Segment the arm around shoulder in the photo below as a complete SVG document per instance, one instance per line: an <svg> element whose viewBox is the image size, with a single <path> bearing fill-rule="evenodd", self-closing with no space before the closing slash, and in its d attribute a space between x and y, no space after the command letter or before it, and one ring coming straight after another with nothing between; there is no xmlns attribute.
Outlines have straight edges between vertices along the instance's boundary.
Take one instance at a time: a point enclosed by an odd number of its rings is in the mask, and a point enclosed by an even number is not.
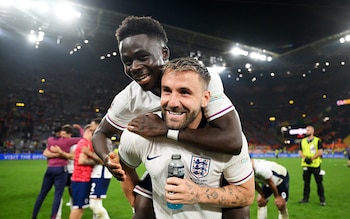
<svg viewBox="0 0 350 219"><path fill-rule="evenodd" d="M188 129L181 130L178 137L180 141L184 141L194 143L199 147L205 150L219 152L229 154L236 155L240 154L242 147L243 140L242 137L242 130L241 125L238 114L236 110L232 110L224 115L210 122L210 125L205 128L201 129ZM200 138L197 136L201 136Z"/></svg>

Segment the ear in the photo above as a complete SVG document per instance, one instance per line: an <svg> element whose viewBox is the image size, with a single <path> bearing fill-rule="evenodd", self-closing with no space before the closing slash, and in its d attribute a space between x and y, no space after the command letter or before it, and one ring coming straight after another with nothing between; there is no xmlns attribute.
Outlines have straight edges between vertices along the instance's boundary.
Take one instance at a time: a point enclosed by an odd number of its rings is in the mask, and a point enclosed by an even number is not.
<svg viewBox="0 0 350 219"><path fill-rule="evenodd" d="M203 95L201 107L206 107L208 104L210 100L210 92L211 91L207 90L203 92Z"/></svg>
<svg viewBox="0 0 350 219"><path fill-rule="evenodd" d="M165 62L169 60L170 56L170 50L167 46L163 46L162 49L163 59Z"/></svg>

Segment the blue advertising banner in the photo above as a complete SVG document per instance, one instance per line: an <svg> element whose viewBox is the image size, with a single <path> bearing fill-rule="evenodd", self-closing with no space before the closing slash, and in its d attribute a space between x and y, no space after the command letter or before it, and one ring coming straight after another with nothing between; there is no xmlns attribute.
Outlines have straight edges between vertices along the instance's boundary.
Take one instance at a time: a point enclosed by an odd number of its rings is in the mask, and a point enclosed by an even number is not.
<svg viewBox="0 0 350 219"><path fill-rule="evenodd" d="M0 154L0 160L46 160L47 158L41 154Z"/></svg>

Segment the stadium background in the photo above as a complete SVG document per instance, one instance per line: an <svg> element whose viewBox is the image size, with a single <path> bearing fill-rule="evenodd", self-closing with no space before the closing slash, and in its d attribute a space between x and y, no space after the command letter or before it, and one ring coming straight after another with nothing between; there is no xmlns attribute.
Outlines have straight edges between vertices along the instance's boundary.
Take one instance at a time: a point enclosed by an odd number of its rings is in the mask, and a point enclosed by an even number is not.
<svg viewBox="0 0 350 219"><path fill-rule="evenodd" d="M123 18L129 14L153 16L161 21L168 33L171 58L183 56L194 56L201 60L209 67L216 66L221 68L221 73L226 92L239 112L243 129L248 139L251 151L258 156L274 156L277 149L281 156L293 156L302 135L290 135L288 130L302 128L312 123L316 129L316 135L321 137L327 149L325 157L344 157L345 147L350 144L349 118L349 105L338 105L350 98L349 83L349 26L343 20L348 4L340 5L339 1L310 3L273 1L206 1L201 5L194 1L190 3L179 1L177 5L164 3L157 5L157 1L137 1L129 3L122 1L69 1L69 5L82 16L67 22L57 19L53 12L41 13L35 5L25 7L24 2L36 3L40 1L22 1L22 5L16 5L17 1L10 1L9 5L0 4L0 63L1 67L0 94L0 113L1 141L0 151L2 159L44 159L39 155L46 145L45 140L51 134L51 130L58 124L73 123L85 124L93 117L104 115L112 99L130 80L123 74L114 34L115 30ZM251 12L257 13L259 9L265 13L266 26L258 27L260 18ZM223 12L216 12L224 7L232 9L235 13ZM49 10L62 1L50 1ZM34 42L29 43L28 36L33 30ZM251 18L242 17L245 10L250 12ZM251 24L258 23L252 27L243 28L245 23ZM68 19L69 9L62 15ZM223 29L213 29L212 23ZM278 39L279 35L292 37ZM268 16L267 13L274 13L274 17ZM230 52L235 47L235 56ZM42 41L38 35L44 33ZM156 7L160 10L150 10Z"/></svg>

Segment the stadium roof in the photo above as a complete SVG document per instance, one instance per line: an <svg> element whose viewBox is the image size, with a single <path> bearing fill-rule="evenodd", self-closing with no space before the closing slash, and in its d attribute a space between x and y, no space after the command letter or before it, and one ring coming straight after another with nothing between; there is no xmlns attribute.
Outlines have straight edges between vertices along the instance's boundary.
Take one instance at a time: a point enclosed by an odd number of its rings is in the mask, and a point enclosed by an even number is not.
<svg viewBox="0 0 350 219"><path fill-rule="evenodd" d="M65 23L53 17L53 12L45 13L40 13L33 8L25 7L22 0L22 5L15 5L16 1L6 7L0 4L0 27L4 35L8 31L26 38L31 30L45 32L45 41L58 42L67 54L78 46L85 47L84 40L88 39L90 52L96 59L116 56L117 45L114 35L116 29L124 17L130 14L151 16L159 20L167 30L169 38L169 43L173 57L189 55L199 56L209 66L213 64L225 64L228 77L237 78L241 77L249 80L273 73L279 77L299 75L309 71L318 63L320 68L327 62L333 61L338 64L345 58L348 47L346 43L340 44L339 39L349 34L347 20L349 4L339 1L238 1L230 0L192 1L178 1L169 3L169 1L123 1L119 0L107 1L87 0L83 1L70 1L70 5L82 15L79 19ZM230 52L233 47L238 47L245 55L233 56ZM268 57L272 58L271 62L253 59L249 56L253 53L264 60ZM63 1L50 1L52 5ZM253 67L248 69L247 62ZM64 17L68 16L66 10Z"/></svg>

